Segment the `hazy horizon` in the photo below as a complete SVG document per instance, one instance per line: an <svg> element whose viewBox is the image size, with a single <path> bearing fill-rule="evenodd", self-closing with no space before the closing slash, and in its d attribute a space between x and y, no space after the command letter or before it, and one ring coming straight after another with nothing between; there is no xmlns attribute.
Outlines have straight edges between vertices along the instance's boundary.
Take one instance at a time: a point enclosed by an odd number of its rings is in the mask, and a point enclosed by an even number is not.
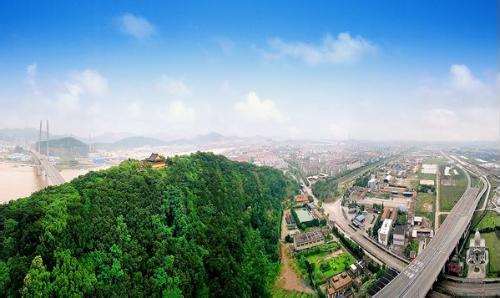
<svg viewBox="0 0 500 298"><path fill-rule="evenodd" d="M52 133L85 136L122 132L165 139L188 138L212 132L241 137L259 136L290 139L308 139L386 141L499 141L499 108L500 74L498 68L498 5L497 1L467 2L457 6L451 0L434 3L364 3L362 8L353 4L318 2L305 8L297 3L282 2L224 3L170 3L157 7L154 2L139 5L128 1L113 3L64 1L53 5L22 1L2 5L0 33L0 128L38 128L39 119L50 119Z"/></svg>

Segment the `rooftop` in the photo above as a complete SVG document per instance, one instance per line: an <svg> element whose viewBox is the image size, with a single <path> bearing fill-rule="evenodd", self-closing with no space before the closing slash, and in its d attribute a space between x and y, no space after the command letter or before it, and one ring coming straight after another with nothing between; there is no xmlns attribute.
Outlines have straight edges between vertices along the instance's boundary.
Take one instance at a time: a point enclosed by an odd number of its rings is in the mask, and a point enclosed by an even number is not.
<svg viewBox="0 0 500 298"><path fill-rule="evenodd" d="M390 219L385 219L379 231L380 233L384 234L388 234L392 226L392 220Z"/></svg>
<svg viewBox="0 0 500 298"><path fill-rule="evenodd" d="M297 233L294 235L294 239L297 244L300 244L309 242L314 241L323 240L324 238L323 234L319 231L312 231L314 232L301 233Z"/></svg>
<svg viewBox="0 0 500 298"><path fill-rule="evenodd" d="M343 272L333 277L329 280L328 287L328 294L332 294L348 285L352 282L351 278L347 273Z"/></svg>
<svg viewBox="0 0 500 298"><path fill-rule="evenodd" d="M404 235L405 233L405 226L403 225L396 225L394 231L394 235Z"/></svg>

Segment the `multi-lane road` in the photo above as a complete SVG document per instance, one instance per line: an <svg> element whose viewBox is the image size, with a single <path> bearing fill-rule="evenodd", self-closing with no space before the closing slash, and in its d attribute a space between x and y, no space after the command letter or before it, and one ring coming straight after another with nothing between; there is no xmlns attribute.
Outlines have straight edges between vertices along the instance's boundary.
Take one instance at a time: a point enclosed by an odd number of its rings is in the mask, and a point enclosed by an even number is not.
<svg viewBox="0 0 500 298"><path fill-rule="evenodd" d="M449 257L457 246L460 240L469 227L470 222L476 207L480 199L488 189L485 177L480 177L484 185L482 189L471 187L470 177L467 169L462 167L467 176L468 182L468 187L460 199L453 208L434 237L421 254L394 279L375 295L375 297L425 297L444 267Z"/></svg>
<svg viewBox="0 0 500 298"><path fill-rule="evenodd" d="M36 162L40 163L40 165L45 173L47 177L47 182L49 186L54 186L58 185L63 184L66 182L60 173L55 167L53 164L51 164L47 158L34 150L30 150L30 151L34 157L35 161Z"/></svg>

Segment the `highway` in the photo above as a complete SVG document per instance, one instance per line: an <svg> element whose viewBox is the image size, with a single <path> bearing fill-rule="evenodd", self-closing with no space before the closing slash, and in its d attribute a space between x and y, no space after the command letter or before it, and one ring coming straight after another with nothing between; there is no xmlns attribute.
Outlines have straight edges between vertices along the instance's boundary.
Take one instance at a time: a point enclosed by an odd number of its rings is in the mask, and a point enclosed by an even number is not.
<svg viewBox="0 0 500 298"><path fill-rule="evenodd" d="M468 228L478 202L487 189L485 178L481 176L484 186L481 191L477 188L471 187L470 175L466 169L462 167L468 179L468 187L460 199L453 208L433 238L423 252L394 279L373 297L425 297L439 275L453 251Z"/></svg>
<svg viewBox="0 0 500 298"><path fill-rule="evenodd" d="M40 164L46 174L48 183L48 186L55 186L63 184L66 182L60 173L47 159L47 158L34 150L30 150L30 151L34 158L35 162Z"/></svg>

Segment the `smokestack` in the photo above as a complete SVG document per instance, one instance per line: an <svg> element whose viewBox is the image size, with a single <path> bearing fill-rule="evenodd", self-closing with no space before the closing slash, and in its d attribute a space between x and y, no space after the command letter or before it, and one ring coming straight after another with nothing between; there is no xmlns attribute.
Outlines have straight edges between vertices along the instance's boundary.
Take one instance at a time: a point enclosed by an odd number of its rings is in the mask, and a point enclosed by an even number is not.
<svg viewBox="0 0 500 298"><path fill-rule="evenodd" d="M47 133L46 138L47 136L46 143L46 149L47 161L49 158L49 122L50 121L46 120L46 125Z"/></svg>
<svg viewBox="0 0 500 298"><path fill-rule="evenodd" d="M40 120L39 131L38 147L38 153L41 154L41 147L42 131L42 120Z"/></svg>

